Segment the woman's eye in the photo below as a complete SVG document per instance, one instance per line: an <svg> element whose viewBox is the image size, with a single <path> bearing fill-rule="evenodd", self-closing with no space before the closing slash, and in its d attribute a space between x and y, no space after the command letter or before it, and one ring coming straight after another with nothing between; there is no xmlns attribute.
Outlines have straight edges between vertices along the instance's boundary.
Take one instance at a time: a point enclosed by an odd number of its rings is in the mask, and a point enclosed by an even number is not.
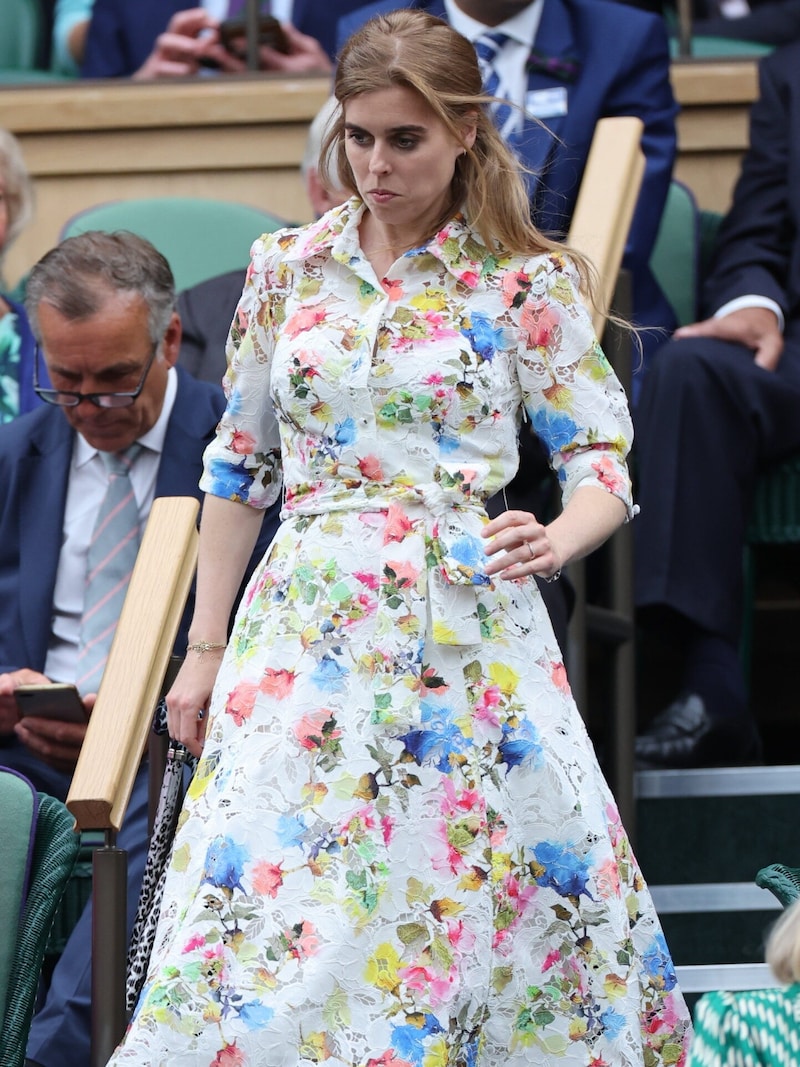
<svg viewBox="0 0 800 1067"><path fill-rule="evenodd" d="M418 140L415 138L407 137L403 137L397 139L397 146L401 149L408 150L414 148L418 144Z"/></svg>

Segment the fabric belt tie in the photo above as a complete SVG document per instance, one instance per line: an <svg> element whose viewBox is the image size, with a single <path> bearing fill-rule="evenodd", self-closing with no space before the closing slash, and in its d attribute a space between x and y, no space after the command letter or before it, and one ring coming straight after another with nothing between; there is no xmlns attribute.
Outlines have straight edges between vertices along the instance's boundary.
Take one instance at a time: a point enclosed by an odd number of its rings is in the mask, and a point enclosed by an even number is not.
<svg viewBox="0 0 800 1067"><path fill-rule="evenodd" d="M483 500L466 495L459 481L450 488L436 481L378 498L331 502L326 507L317 496L313 508L296 501L287 516L345 510L385 513L384 539L379 564L378 602L375 620L375 644L360 665L372 676L374 699L373 723L412 726L420 721L420 699L424 696L426 664L422 663L426 637L443 646L469 646L481 643L481 620L477 596L478 588L490 586L481 531L486 515Z"/></svg>

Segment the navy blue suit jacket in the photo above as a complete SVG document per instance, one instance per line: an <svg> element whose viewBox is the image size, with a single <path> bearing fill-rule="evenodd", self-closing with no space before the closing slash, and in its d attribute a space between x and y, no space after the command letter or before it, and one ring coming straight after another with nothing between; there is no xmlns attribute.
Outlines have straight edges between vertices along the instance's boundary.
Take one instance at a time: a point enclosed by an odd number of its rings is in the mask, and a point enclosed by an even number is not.
<svg viewBox="0 0 800 1067"><path fill-rule="evenodd" d="M157 36L165 30L171 17L179 11L198 6L197 1L187 0L95 0L88 33L84 60L81 71L82 77L105 78L130 76L142 65L151 52ZM358 7L364 0L342 0L332 7L317 0L295 0L292 22L301 31L318 39L332 59L336 41L336 23L339 16Z"/></svg>
<svg viewBox="0 0 800 1067"><path fill-rule="evenodd" d="M785 315L785 338L800 342L800 133L800 42L780 49L762 59L759 68L760 92L751 109L749 148L743 159L741 173L735 188L732 205L720 227L711 268L704 294L704 313L709 316L728 301L744 295L759 295L775 300Z"/></svg>
<svg viewBox="0 0 800 1067"><path fill-rule="evenodd" d="M637 323L674 328L674 317L650 270L649 262L670 182L676 150L675 118L677 110L670 84L668 40L663 18L610 0L545 0L535 44L536 53L560 60L576 71L573 79L534 69L528 75L528 91L566 87L567 114L542 120L555 137L530 123L519 153L524 163L540 177L532 198L536 223L547 234L562 237L567 232L597 121L608 116L633 115L644 122L643 147L646 163L643 183L626 248L624 265L631 270L634 284L634 310ZM406 6L423 9L446 18L443 0L415 0L404 5L394 0L378 0L342 17L339 23L340 43L371 16ZM643 336L644 347L664 339Z"/></svg>
<svg viewBox="0 0 800 1067"><path fill-rule="evenodd" d="M60 551L69 468L75 434L62 412L53 406L45 406L0 427L0 673L25 667L43 672L50 631L50 617ZM155 496L202 496L198 483L201 475L203 450L212 437L226 402L221 388L195 379L178 367L179 382L175 403L170 417L156 483ZM267 513L253 560L260 558L276 529L276 508ZM176 651L183 653L193 601L191 597L176 641Z"/></svg>

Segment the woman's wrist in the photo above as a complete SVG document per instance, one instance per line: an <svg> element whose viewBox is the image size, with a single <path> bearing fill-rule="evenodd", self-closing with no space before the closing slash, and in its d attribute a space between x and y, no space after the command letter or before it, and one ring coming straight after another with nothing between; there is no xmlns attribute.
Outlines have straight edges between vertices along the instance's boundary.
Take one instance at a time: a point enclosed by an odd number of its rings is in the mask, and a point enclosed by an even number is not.
<svg viewBox="0 0 800 1067"><path fill-rule="evenodd" d="M186 647L186 652L196 654L202 656L208 653L212 653L221 654L227 646L227 642L203 640L195 640L188 643Z"/></svg>

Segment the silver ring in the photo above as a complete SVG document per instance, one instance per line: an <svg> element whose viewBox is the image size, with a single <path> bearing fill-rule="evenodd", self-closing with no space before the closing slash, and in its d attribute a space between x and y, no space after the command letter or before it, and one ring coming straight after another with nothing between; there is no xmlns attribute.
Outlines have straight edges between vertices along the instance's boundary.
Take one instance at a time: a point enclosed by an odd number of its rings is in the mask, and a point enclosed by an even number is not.
<svg viewBox="0 0 800 1067"><path fill-rule="evenodd" d="M202 720L204 718L205 714L205 709L200 709L198 710L197 717L198 720Z"/></svg>
<svg viewBox="0 0 800 1067"><path fill-rule="evenodd" d="M533 549L531 542L527 541L525 543L529 549L531 561L536 558L536 554Z"/></svg>

